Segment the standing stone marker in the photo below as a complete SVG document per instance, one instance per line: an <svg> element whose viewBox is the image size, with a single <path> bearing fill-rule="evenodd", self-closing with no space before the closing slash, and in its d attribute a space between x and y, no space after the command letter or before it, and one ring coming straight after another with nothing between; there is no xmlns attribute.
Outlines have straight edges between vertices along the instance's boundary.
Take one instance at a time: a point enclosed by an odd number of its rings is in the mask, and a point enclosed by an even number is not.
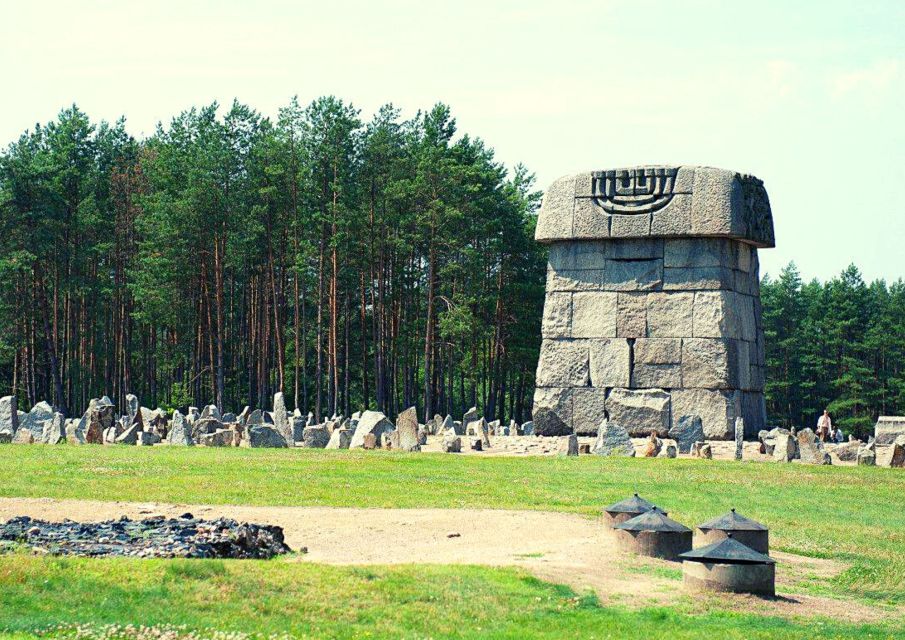
<svg viewBox="0 0 905 640"><path fill-rule="evenodd" d="M540 357L537 370L534 413L537 432L568 430L577 433L593 433L604 416L612 417L634 436L656 432L663 436L685 415L700 415L708 439L733 439L736 417L744 418L746 437L753 438L765 426L764 377L764 340L761 316L757 249L775 246L772 215L764 184L755 177L715 168L651 166L591 172L560 178L547 191L538 218L536 240L550 245Z"/></svg>

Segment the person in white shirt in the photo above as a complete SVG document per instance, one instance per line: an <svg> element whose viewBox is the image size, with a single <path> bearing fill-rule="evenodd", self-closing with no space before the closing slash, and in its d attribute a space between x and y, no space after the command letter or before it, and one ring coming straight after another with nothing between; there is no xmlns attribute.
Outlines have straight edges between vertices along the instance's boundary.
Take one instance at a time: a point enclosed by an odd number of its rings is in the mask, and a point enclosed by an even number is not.
<svg viewBox="0 0 905 640"><path fill-rule="evenodd" d="M817 435L821 441L826 442L832 432L832 422L829 414L827 410L824 410L823 415L818 419L817 426Z"/></svg>

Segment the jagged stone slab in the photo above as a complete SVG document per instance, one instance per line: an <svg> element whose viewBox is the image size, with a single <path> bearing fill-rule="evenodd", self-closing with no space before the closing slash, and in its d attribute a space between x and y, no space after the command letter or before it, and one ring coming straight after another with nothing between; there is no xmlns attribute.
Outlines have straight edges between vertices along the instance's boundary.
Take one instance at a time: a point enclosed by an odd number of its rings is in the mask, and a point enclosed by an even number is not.
<svg viewBox="0 0 905 640"><path fill-rule="evenodd" d="M635 457L635 450L628 433L623 427L613 422L604 419L599 428L597 439L591 451L593 455Z"/></svg>
<svg viewBox="0 0 905 640"><path fill-rule="evenodd" d="M256 425L249 428L247 440L243 440L243 445L254 448L284 448L288 446L286 441L282 434L270 425Z"/></svg>
<svg viewBox="0 0 905 640"><path fill-rule="evenodd" d="M193 446L194 442L191 435L191 426L181 412L177 410L173 412L173 417L167 439L168 443L173 446Z"/></svg>
<svg viewBox="0 0 905 640"><path fill-rule="evenodd" d="M415 407L410 407L398 415L396 425L396 430L398 442L394 443L394 448L404 451L420 451L418 431L419 425L417 415L417 411Z"/></svg>
<svg viewBox="0 0 905 640"><path fill-rule="evenodd" d="M905 435L897 437L892 446L892 453L889 466L893 468L905 468Z"/></svg>
<svg viewBox="0 0 905 640"><path fill-rule="evenodd" d="M273 405L273 413L274 425L277 430L291 446L295 442L293 425L290 422L289 415L286 406L283 392L278 392L274 394Z"/></svg>
<svg viewBox="0 0 905 640"><path fill-rule="evenodd" d="M18 430L19 426L17 407L17 401L15 396L5 396L0 399L0 434L6 433L11 436Z"/></svg>
<svg viewBox="0 0 905 640"><path fill-rule="evenodd" d="M28 429L32 434L34 441L40 442L44 432L45 423L51 420L54 412L52 406L45 401L41 401L34 405L30 411L24 415L20 423L20 429Z"/></svg>
<svg viewBox="0 0 905 640"><path fill-rule="evenodd" d="M697 442L702 442L706 439L701 418L696 415L684 415L679 417L677 421L668 432L669 437L675 440L677 448L679 453L686 454L690 453L693 445Z"/></svg>
<svg viewBox="0 0 905 640"><path fill-rule="evenodd" d="M375 439L375 445L380 442L380 438L385 432L393 430L394 426L382 412L368 410L364 412L359 420L352 439L350 443L350 448L357 448L364 447L366 434L373 434Z"/></svg>
<svg viewBox="0 0 905 640"><path fill-rule="evenodd" d="M333 431L327 444L326 449L348 449L354 434L354 430L341 428Z"/></svg>
<svg viewBox="0 0 905 640"><path fill-rule="evenodd" d="M799 431L796 435L799 456L802 463L822 465L831 464L831 460L829 455L825 450L822 443L811 429L807 428Z"/></svg>
<svg viewBox="0 0 905 640"><path fill-rule="evenodd" d="M576 434L565 436L561 436L558 441L557 450L558 455L563 456L579 456L578 438Z"/></svg>
<svg viewBox="0 0 905 640"><path fill-rule="evenodd" d="M41 439L41 443L53 445L67 442L66 441L65 419L62 413L55 412L50 420L45 423Z"/></svg>

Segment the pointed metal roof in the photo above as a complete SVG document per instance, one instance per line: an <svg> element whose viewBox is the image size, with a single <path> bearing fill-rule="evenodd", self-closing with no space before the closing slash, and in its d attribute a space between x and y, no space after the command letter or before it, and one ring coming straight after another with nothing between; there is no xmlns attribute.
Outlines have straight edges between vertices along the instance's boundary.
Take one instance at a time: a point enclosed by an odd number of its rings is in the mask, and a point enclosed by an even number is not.
<svg viewBox="0 0 905 640"><path fill-rule="evenodd" d="M708 529L712 530L733 531L768 531L767 527L759 523L740 514L739 515L733 507L730 512L698 525L699 529L704 530Z"/></svg>
<svg viewBox="0 0 905 640"><path fill-rule="evenodd" d="M614 529L619 529L631 531L685 532L690 532L691 530L683 525L667 517L665 512L652 505L651 509L643 513L620 524L614 525Z"/></svg>
<svg viewBox="0 0 905 640"><path fill-rule="evenodd" d="M714 562L726 564L776 564L773 559L752 549L733 538L730 532L726 538L712 544L680 554L679 559L696 562Z"/></svg>
<svg viewBox="0 0 905 640"><path fill-rule="evenodd" d="M636 493L631 497L623 500L606 507L603 510L610 513L641 513L649 510L655 506L648 501L642 498Z"/></svg>

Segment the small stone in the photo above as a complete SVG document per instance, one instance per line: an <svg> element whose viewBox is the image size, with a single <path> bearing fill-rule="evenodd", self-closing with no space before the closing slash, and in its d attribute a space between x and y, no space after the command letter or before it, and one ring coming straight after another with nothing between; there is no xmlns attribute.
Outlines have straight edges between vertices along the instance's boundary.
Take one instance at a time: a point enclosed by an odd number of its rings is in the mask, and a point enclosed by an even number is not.
<svg viewBox="0 0 905 640"><path fill-rule="evenodd" d="M303 437L302 446L306 448L326 448L329 443L332 435L324 424L319 426L308 426L303 428Z"/></svg>
<svg viewBox="0 0 905 640"><path fill-rule="evenodd" d="M693 444L697 442L703 441L705 436L701 418L696 415L685 415L680 417L677 424L672 427L669 432L669 437L675 440L679 453L687 454L691 452Z"/></svg>
<svg viewBox="0 0 905 640"><path fill-rule="evenodd" d="M334 430L326 447L328 449L348 449L350 445L354 432L352 429L337 429Z"/></svg>
<svg viewBox="0 0 905 640"><path fill-rule="evenodd" d="M666 458L677 458L677 449L676 445L671 443L667 443L662 449L657 457Z"/></svg>
<svg viewBox="0 0 905 640"><path fill-rule="evenodd" d="M578 441L578 436L574 434L558 438L558 446L557 453L561 456L579 456Z"/></svg>
<svg viewBox="0 0 905 640"><path fill-rule="evenodd" d="M772 454L774 461L783 462L790 462L798 457L798 446L796 438L789 432L779 432L774 438L774 442Z"/></svg>
<svg viewBox="0 0 905 640"><path fill-rule="evenodd" d="M392 424L383 413L376 411L365 411L360 418L356 427L352 440L350 444L350 448L364 447L364 438L369 433L374 435L374 446L370 448L376 448L380 441L381 436L394 428Z"/></svg>
<svg viewBox="0 0 905 640"><path fill-rule="evenodd" d="M137 434L137 435L135 444L139 446L151 446L160 442L160 437L156 433L144 431ZM231 439L231 433L230 436Z"/></svg>
<svg viewBox="0 0 905 640"><path fill-rule="evenodd" d="M475 438L471 443L471 449L475 451L482 451L483 449L482 443L482 439L480 438Z"/></svg>
<svg viewBox="0 0 905 640"><path fill-rule="evenodd" d="M643 452L643 456L649 458L658 456L662 448L662 441L657 437L656 433L651 433L651 434L646 443Z"/></svg>
<svg viewBox="0 0 905 640"><path fill-rule="evenodd" d="M461 452L461 437L457 435L454 430L448 430L444 436L441 446L442 451L446 453L457 453Z"/></svg>
<svg viewBox="0 0 905 640"><path fill-rule="evenodd" d="M822 464L829 464L825 461L829 458L824 449L823 444L816 436L814 432L810 428L806 428L797 433L796 437L798 446L799 456L802 463L824 465Z"/></svg>
<svg viewBox="0 0 905 640"><path fill-rule="evenodd" d="M374 433L365 433L362 439L362 448L368 450L372 450L378 448L378 436ZM354 442L354 435L353 440ZM351 449L351 442L350 447Z"/></svg>
<svg viewBox="0 0 905 640"><path fill-rule="evenodd" d="M598 431L598 436L592 451L593 455L612 456L622 456L635 457L635 452L634 447L627 432L622 426L604 419L600 425Z"/></svg>
<svg viewBox="0 0 905 640"><path fill-rule="evenodd" d="M247 432L248 436L247 440L243 440L243 445L254 448L286 448L288 445L283 435L272 426L268 425L254 425L249 428Z"/></svg>
<svg viewBox="0 0 905 640"><path fill-rule="evenodd" d="M905 468L905 435L900 435L894 440L892 447L892 455L890 461L890 467L897 468Z"/></svg>
<svg viewBox="0 0 905 640"><path fill-rule="evenodd" d="M710 443L705 443L700 446L699 451L699 457L703 459L712 459L713 455L712 454L712 449Z"/></svg>

